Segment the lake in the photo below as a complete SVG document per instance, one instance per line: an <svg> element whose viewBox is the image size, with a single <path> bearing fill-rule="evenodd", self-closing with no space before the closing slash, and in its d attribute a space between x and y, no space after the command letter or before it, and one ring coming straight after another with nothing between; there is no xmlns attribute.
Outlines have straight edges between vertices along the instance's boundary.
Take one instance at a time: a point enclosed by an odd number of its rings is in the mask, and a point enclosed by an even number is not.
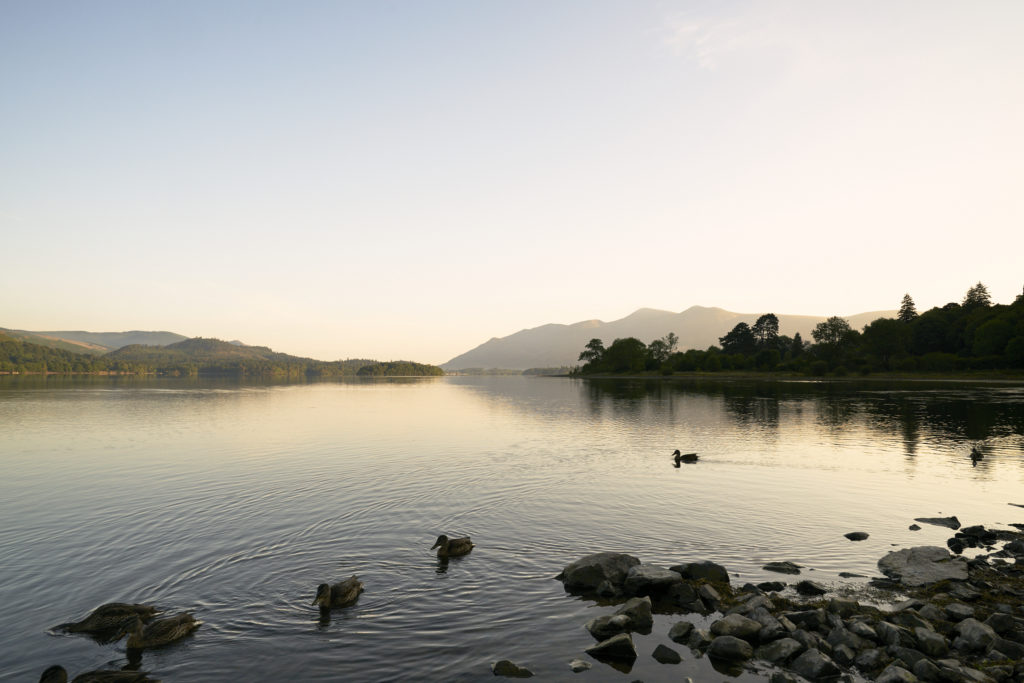
<svg viewBox="0 0 1024 683"><path fill-rule="evenodd" d="M62 664L72 673L127 664L124 642L102 646L84 637L49 633L50 626L80 618L105 601L151 602L169 611L192 610L205 624L182 643L144 652L141 667L168 682L229 680L493 680L490 662L508 657L547 680L619 681L720 680L727 678L666 636L672 622L700 616L658 615L651 635L635 637L639 657L628 675L592 660L582 651L594 643L583 624L614 609L572 596L553 578L565 564L595 551L622 551L663 566L708 558L729 568L733 585L787 577L761 570L767 561L788 560L807 566L803 576L841 588L866 580L839 578L839 571L877 576L876 560L895 547L945 543L949 530L934 526L908 530L915 517L957 515L963 523L1002 527L1023 521L1024 477L1024 387L1003 384L858 382L616 381L513 377L468 377L262 385L215 379L0 377L0 681L35 681L48 664ZM356 605L323 618L311 604L318 583L342 580L356 572L367 587ZM440 533L473 536L473 553L441 565L430 547ZM681 652L682 665L661 665L649 656L660 642ZM697 464L673 468L671 452L699 452ZM970 445L984 438L986 458L972 468ZM593 670L576 675L567 666L575 657L594 662ZM852 544L842 534L866 530L869 540ZM733 681L763 680L748 672Z"/></svg>

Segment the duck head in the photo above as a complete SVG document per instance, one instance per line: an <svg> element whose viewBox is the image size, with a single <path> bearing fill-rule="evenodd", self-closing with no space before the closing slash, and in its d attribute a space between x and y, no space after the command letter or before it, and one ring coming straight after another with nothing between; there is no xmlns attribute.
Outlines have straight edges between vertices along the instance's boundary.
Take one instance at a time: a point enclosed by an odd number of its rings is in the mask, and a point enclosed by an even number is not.
<svg viewBox="0 0 1024 683"><path fill-rule="evenodd" d="M445 535L443 534L438 536L433 546L431 546L431 549L439 547L445 547L450 539Z"/></svg>
<svg viewBox="0 0 1024 683"><path fill-rule="evenodd" d="M42 674L39 680L39 683L67 683L67 672L61 665L55 665L47 668Z"/></svg>
<svg viewBox="0 0 1024 683"><path fill-rule="evenodd" d="M318 605L322 607L329 607L331 599L331 590L330 585L326 583L318 584L316 595L313 602L310 604L314 605Z"/></svg>

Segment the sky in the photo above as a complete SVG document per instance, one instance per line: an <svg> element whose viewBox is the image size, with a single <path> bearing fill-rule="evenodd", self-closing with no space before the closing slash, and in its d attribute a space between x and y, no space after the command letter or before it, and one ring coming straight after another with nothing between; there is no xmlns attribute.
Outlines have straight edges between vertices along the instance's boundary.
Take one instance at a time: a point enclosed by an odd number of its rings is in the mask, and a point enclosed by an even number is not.
<svg viewBox="0 0 1024 683"><path fill-rule="evenodd" d="M549 0L324 2L0 0L0 327L31 330L161 330L269 346L278 351L328 360L363 358L441 363L488 340L541 324L621 319L641 306L679 312L697 304L744 313L843 315L896 308L908 292L920 311L956 300L980 280L998 303L1010 303L1024 288L1024 8L1020 1L787 1Z"/></svg>

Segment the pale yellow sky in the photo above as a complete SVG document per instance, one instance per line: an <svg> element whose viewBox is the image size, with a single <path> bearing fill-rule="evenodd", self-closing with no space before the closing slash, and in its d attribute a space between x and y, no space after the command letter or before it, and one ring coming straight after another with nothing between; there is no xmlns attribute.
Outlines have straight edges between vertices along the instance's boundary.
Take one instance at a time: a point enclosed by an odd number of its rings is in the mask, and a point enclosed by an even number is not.
<svg viewBox="0 0 1024 683"><path fill-rule="evenodd" d="M238 6L189 2L5 5L0 16L0 221L6 258L0 273L0 326L27 329L160 330L243 341L316 358L368 357L441 363L493 337L551 322L620 318L642 306L679 311L697 303L736 311L843 315L895 307L908 291L922 310L956 300L980 279L998 302L1011 302L1023 287L1024 45L1024 6L1017 2L652 2L578 0L547 3L249 3Z"/></svg>

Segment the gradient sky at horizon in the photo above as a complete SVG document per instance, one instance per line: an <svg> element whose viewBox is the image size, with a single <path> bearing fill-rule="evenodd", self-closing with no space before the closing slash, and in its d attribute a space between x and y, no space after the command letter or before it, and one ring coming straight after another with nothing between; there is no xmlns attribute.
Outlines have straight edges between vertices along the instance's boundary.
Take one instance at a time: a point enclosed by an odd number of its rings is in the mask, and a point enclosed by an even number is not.
<svg viewBox="0 0 1024 683"><path fill-rule="evenodd" d="M841 315L895 308L908 291L922 310L959 299L980 280L998 303L1010 303L1024 286L1024 2L673 2L665 0L362 2L170 1L0 2L0 17L0 219L5 257L0 268L0 326L19 329L162 330L270 346L278 351L326 359L365 357L441 363L489 339L546 323L622 318L641 306L679 311L696 304L739 312Z"/></svg>

